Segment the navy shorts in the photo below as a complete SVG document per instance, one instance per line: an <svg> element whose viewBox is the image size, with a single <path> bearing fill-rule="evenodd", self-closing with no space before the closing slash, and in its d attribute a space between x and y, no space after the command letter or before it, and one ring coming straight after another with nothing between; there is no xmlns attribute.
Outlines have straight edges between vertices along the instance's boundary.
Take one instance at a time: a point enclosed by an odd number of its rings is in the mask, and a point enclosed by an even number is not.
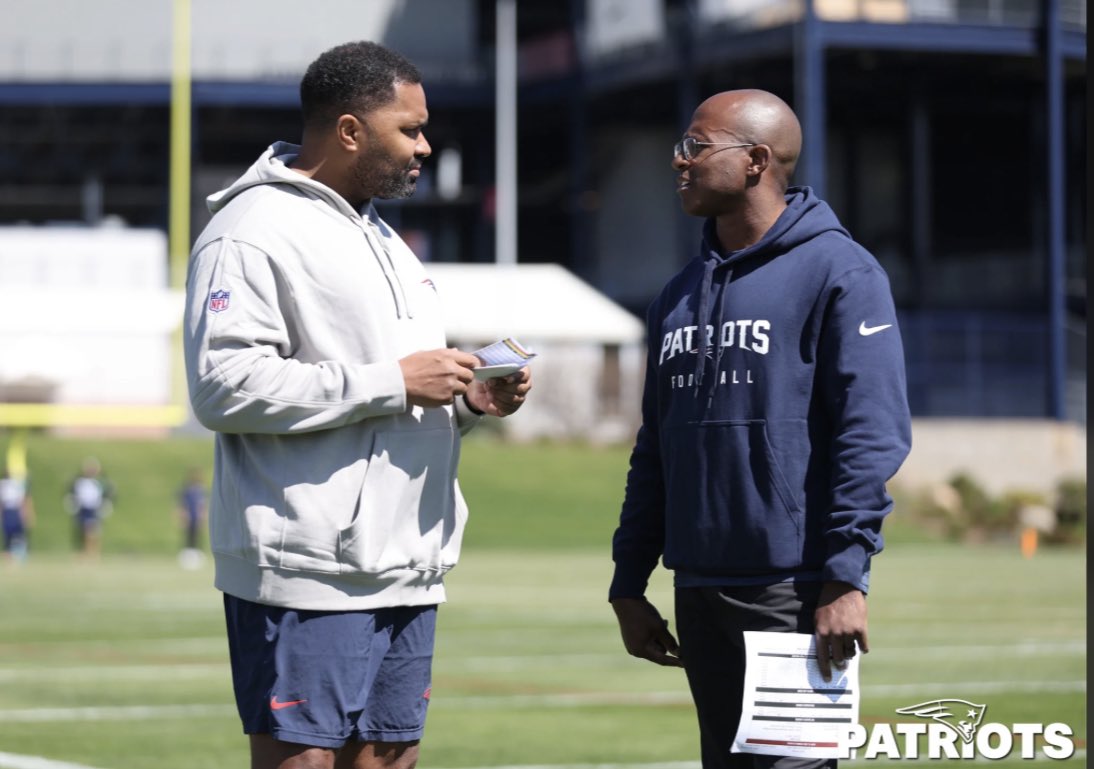
<svg viewBox="0 0 1094 769"><path fill-rule="evenodd" d="M305 611L262 605L225 594L224 599L234 691L245 734L269 734L279 741L336 749L351 741L412 742L422 738L430 692L436 606L396 607L365 611Z"/></svg>

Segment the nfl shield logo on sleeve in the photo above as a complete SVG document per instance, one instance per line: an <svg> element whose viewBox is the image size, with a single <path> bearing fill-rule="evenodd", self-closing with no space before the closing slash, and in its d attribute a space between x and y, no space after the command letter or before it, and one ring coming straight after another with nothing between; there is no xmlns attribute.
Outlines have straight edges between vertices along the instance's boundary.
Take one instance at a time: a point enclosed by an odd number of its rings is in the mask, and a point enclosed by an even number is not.
<svg viewBox="0 0 1094 769"><path fill-rule="evenodd" d="M229 306L230 292L226 290L218 290L211 293L209 301L209 310L214 313L226 310Z"/></svg>

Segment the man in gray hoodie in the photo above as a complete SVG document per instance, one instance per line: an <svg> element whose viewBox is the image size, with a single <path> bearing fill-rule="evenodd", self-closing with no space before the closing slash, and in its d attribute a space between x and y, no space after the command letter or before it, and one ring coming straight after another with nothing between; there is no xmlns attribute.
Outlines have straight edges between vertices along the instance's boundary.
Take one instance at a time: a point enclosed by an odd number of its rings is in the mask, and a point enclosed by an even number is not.
<svg viewBox="0 0 1094 769"><path fill-rule="evenodd" d="M404 57L371 42L347 43L324 53L309 67L300 85L304 126L302 145L277 142L233 185L208 199L214 217L194 246L187 283L185 349L191 403L200 422L216 432L215 470L210 500L210 540L216 564L216 587L223 590L236 701L250 743L253 769L413 767L428 703L436 606L445 600L443 576L457 562L467 511L456 477L461 436L486 414L502 418L520 408L532 384L527 368L504 379L475 380L476 356L447 347L436 290L424 267L374 209L371 199L409 197L430 147L423 134L428 115L419 71Z"/></svg>

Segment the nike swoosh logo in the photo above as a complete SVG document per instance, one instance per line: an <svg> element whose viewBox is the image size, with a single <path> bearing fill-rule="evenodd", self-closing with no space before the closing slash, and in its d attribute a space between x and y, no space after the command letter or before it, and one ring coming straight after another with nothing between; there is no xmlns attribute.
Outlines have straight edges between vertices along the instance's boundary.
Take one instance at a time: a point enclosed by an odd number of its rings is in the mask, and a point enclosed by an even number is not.
<svg viewBox="0 0 1094 769"><path fill-rule="evenodd" d="M279 702L276 695L270 699L270 708L273 710L279 710L301 704L307 702L307 699Z"/></svg>
<svg viewBox="0 0 1094 769"><path fill-rule="evenodd" d="M887 324L871 327L866 326L865 322L861 322L858 330L861 336L869 336L891 327L893 324Z"/></svg>

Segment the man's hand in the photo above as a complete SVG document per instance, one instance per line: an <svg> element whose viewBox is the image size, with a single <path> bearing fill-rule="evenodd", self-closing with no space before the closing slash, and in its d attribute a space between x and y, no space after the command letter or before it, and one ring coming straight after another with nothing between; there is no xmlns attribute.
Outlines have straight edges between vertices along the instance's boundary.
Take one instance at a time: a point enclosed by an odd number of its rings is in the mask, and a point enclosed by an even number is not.
<svg viewBox="0 0 1094 769"><path fill-rule="evenodd" d="M624 645L629 654L665 666L683 667L677 641L668 629L668 624L661 616L655 607L644 598L618 598L610 601L618 619Z"/></svg>
<svg viewBox="0 0 1094 769"><path fill-rule="evenodd" d="M484 382L474 381L467 390L467 399L473 407L487 414L498 417L505 417L515 412L524 402L532 386L532 376L530 370L526 367L506 377L488 379Z"/></svg>
<svg viewBox="0 0 1094 769"><path fill-rule="evenodd" d="M406 389L408 406L420 406L424 408L434 408L453 403L455 398L464 394L473 380L472 369L480 363L474 355L451 348L417 352L399 360Z"/></svg>
<svg viewBox="0 0 1094 769"><path fill-rule="evenodd" d="M856 655L856 643L863 653L869 653L867 634L867 609L863 593L848 583L831 581L823 584L815 616L815 632L818 666L825 681L831 680L831 665L841 670L848 660Z"/></svg>

